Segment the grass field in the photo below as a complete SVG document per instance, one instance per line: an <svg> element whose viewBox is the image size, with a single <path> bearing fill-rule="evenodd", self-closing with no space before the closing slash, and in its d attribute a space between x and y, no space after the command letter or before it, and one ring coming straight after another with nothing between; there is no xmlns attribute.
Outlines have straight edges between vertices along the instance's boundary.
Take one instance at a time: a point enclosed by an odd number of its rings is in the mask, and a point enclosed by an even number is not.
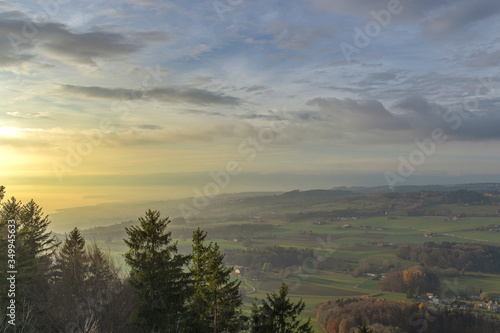
<svg viewBox="0 0 500 333"><path fill-rule="evenodd" d="M318 255L333 261L344 262L351 270L357 268L361 259L376 263L386 259L398 261L405 267L417 264L398 260L395 255L395 246L403 244L417 244L431 241L438 242L483 242L491 244L500 244L500 233L476 231L477 227L492 224L499 224L499 218L485 217L469 217L451 221L441 216L407 217L388 218L384 217L349 219L341 221L328 221L322 225L316 224L313 218L290 222L271 218L261 223L271 225L272 229L247 235L251 240L252 247L261 248L270 246L293 247L301 249L316 249ZM244 310L249 312L254 298L263 299L270 292L277 291L283 281L289 285L289 295L292 300L303 299L307 305L302 317L315 319L315 311L317 304L333 299L348 297L370 296L393 300L405 300L407 295L379 292L378 281L350 275L345 271L314 270L308 274L300 274L281 280L276 273L269 273L261 280L257 281L242 279L242 286L246 287L248 293L244 299ZM481 290L494 294L500 294L500 275L490 274L479 274L467 272L455 278L442 277L442 286L448 290L464 290L468 287L473 287L477 292ZM128 250L122 239L118 237L106 241L106 232L93 237L103 250L109 252L119 265L125 267L122 255ZM178 241L179 252L187 253L191 251L190 230L194 230L194 225L168 225L174 234L184 229L183 237ZM233 218L222 221L204 222L201 228L207 230L224 226L251 224L248 219ZM443 209L447 209L457 213L477 213L482 209L494 211L499 207L441 205ZM227 239L212 237L208 232L209 241L217 242L222 250L244 249L243 242L234 242L232 238ZM330 210L334 205L338 209L352 208L353 203L336 203L335 205L323 203L317 207ZM282 212L300 212L302 208L291 206L285 209L277 204L276 210ZM365 202L356 202L357 207L368 207L375 203ZM376 246L381 242L394 244L394 247ZM435 237L429 238L424 236L425 232L433 233ZM83 234L89 242L93 238L87 238L85 230ZM317 333L321 331L317 326Z"/></svg>

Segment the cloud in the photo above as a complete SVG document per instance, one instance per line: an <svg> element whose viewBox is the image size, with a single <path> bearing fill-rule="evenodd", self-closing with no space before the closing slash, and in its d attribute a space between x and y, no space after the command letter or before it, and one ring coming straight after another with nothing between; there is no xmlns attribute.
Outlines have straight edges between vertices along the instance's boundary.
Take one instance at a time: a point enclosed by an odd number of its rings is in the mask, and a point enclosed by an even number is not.
<svg viewBox="0 0 500 333"><path fill-rule="evenodd" d="M295 123L302 131L301 140L327 139L336 141L341 140L352 143L370 143L411 142L416 139L428 138L434 129L441 128L446 134L450 141L473 141L500 140L500 114L497 110L500 105L499 99L494 99L486 103L491 108L478 111L467 111L463 105L449 107L431 102L419 95L413 95L400 99L389 108L376 100L364 100L325 98L316 98L308 101L306 105L310 107L316 107L316 110L305 110L294 113Z"/></svg>
<svg viewBox="0 0 500 333"><path fill-rule="evenodd" d="M435 128L440 128L444 130L450 139L462 141L495 140L500 140L500 133L498 129L500 125L500 115L497 110L499 105L497 103L495 109L478 111L468 111L464 103L456 106L448 107L427 101L425 98L417 96L410 96L396 103L394 107L406 111L405 115L412 127L420 133L428 133Z"/></svg>
<svg viewBox="0 0 500 333"><path fill-rule="evenodd" d="M366 17L371 19L370 14L371 11L378 11L387 9L389 2L388 0L376 0L368 1L360 0L342 1L320 0L311 0L311 5L319 9L331 11L331 12L343 15L350 15ZM428 0L412 1L400 0L400 6L403 10L398 16L420 20L428 13L453 4L456 3L456 0Z"/></svg>
<svg viewBox="0 0 500 333"><path fill-rule="evenodd" d="M142 125L138 125L137 128L149 130L160 130L164 128L161 126L149 124L144 124Z"/></svg>
<svg viewBox="0 0 500 333"><path fill-rule="evenodd" d="M333 121L340 128L344 128L352 131L380 129L381 130L403 130L409 128L409 124L402 117L388 111L381 102L374 100L361 100L359 101L351 99L323 98L316 98L307 102L306 105L319 107L321 113L318 119L318 115L306 117L311 119Z"/></svg>
<svg viewBox="0 0 500 333"><path fill-rule="evenodd" d="M473 1L465 0L422 0L418 1L404 0L398 1L401 12L391 16L390 24L405 25L419 23L419 27L426 37L440 40L447 38L460 36L457 31L462 31L480 22L497 15L500 13L500 3L496 0L477 0ZM366 1L362 0L342 1L320 0L313 0L309 3L317 9L330 11L338 15L356 17L367 21L373 20L372 13L387 10L390 1L386 0L378 0Z"/></svg>
<svg viewBox="0 0 500 333"><path fill-rule="evenodd" d="M44 111L46 112L27 113L23 113L15 111L11 112L6 112L7 115L9 115L13 117L30 119L33 118L50 118L51 116L51 114L52 113Z"/></svg>
<svg viewBox="0 0 500 333"><path fill-rule="evenodd" d="M126 146L149 145L176 144L190 142L211 142L219 139L235 137L234 129L236 123L228 122L229 123L205 124L200 124L196 126L182 128L153 130L130 130L122 132L109 134L106 138L105 145L110 146Z"/></svg>
<svg viewBox="0 0 500 333"><path fill-rule="evenodd" d="M483 50L477 51L472 53L466 60L466 64L472 67L477 67L481 68L486 67L498 67L500 64L500 50L490 52Z"/></svg>
<svg viewBox="0 0 500 333"><path fill-rule="evenodd" d="M0 13L0 67L6 67L20 65L33 59L36 56L27 52L33 48L33 43L21 36L22 29L24 22L20 19L23 17L21 13L14 11Z"/></svg>
<svg viewBox="0 0 500 333"><path fill-rule="evenodd" d="M140 51L152 43L159 43L169 39L168 34L160 32L135 32L130 34L118 32L98 31L80 32L74 31L64 24L49 22L42 24L35 22L23 13L14 11L0 13L0 66L7 66L32 60L39 54L52 59L56 59L64 63L83 65L96 65L96 59L110 59L131 54Z"/></svg>
<svg viewBox="0 0 500 333"><path fill-rule="evenodd" d="M246 92L253 92L264 91L268 89L267 87L259 85L253 85L253 86L246 88L245 89Z"/></svg>
<svg viewBox="0 0 500 333"><path fill-rule="evenodd" d="M111 58L136 52L142 49L144 45L136 41L129 40L122 34L117 33L101 32L73 33L61 24L48 24L40 31L40 47L45 50L47 54L64 62L88 65L95 65L98 58Z"/></svg>
<svg viewBox="0 0 500 333"><path fill-rule="evenodd" d="M500 2L493 0L481 0L477 1L461 1L447 8L448 9L439 14L422 23L422 27L428 37L436 39L437 38L448 38L452 35L457 35L457 31L465 28L483 20L487 19L500 13Z"/></svg>
<svg viewBox="0 0 500 333"><path fill-rule="evenodd" d="M89 87L84 86L66 85L61 85L59 90L65 93L87 97L118 100L136 100L140 99L151 100L155 100L167 103L185 103L203 106L212 105L235 106L239 105L243 103L241 99L223 94L202 89L180 86L160 87L148 90L137 90L121 88L109 88L93 86Z"/></svg>
<svg viewBox="0 0 500 333"><path fill-rule="evenodd" d="M397 82L400 75L399 74L404 71L392 70L387 70L389 71L381 72L377 72L369 73L366 77L366 78L360 81L359 85L365 86L380 85L386 85L391 83L395 83Z"/></svg>

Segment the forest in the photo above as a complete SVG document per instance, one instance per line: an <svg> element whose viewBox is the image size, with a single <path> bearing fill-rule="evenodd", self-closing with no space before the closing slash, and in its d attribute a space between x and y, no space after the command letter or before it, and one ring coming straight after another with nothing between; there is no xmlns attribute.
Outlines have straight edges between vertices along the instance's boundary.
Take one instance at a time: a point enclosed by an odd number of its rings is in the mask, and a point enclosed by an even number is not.
<svg viewBox="0 0 500 333"><path fill-rule="evenodd" d="M464 243L440 242L442 243L427 242L423 244L408 246L403 246L398 249L397 254L399 258L423 263L431 267L436 266L442 268L453 268L462 271L466 271L487 272L496 273L500 272L500 247L491 245Z"/></svg>

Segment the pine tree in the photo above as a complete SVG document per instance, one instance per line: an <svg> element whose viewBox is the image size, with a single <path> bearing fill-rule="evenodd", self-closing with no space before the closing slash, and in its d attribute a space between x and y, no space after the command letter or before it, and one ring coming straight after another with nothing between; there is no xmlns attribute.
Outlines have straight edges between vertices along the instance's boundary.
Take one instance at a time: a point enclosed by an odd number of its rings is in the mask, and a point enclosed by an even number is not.
<svg viewBox="0 0 500 333"><path fill-rule="evenodd" d="M135 314L134 321L142 331L177 332L182 323L182 319L185 318L185 302L190 293L189 282L189 273L183 271L191 256L178 255L177 242L173 243L171 233L165 231L170 222L168 218L160 219L160 212L148 210L145 217L139 218L140 225L126 228L126 232L129 238L124 240L130 250L125 254L126 263L131 267L131 284L138 296L139 306Z"/></svg>
<svg viewBox="0 0 500 333"><path fill-rule="evenodd" d="M55 255L55 264L53 268L53 280L49 297L49 305L53 310L52 317L57 331L75 331L90 332L91 328L97 329L108 325L112 319L110 313L111 302L113 295L119 293L121 285L117 268L108 256L94 243L87 247L84 238L78 229L74 228L66 237L65 241Z"/></svg>
<svg viewBox="0 0 500 333"><path fill-rule="evenodd" d="M191 330L207 332L209 331L218 332L233 332L237 331L241 323L241 306L242 302L239 292L240 281L230 281L230 275L232 268L225 267L224 260L224 256L220 251L218 245L211 242L207 247L204 243L207 233L198 229L193 232L192 259L192 264L190 268L193 281L194 291L189 303L190 314L192 318L191 323Z"/></svg>
<svg viewBox="0 0 500 333"><path fill-rule="evenodd" d="M53 270L51 290L49 298L49 302L55 324L59 330L81 330L85 325L85 319L86 315L81 312L85 308L86 290L86 272L88 268L88 262L85 251L85 241L79 230L75 227L66 237L64 242L56 254Z"/></svg>
<svg viewBox="0 0 500 333"><path fill-rule="evenodd" d="M1 256L7 254L7 247L10 241L15 248L15 269L18 273L16 275L16 297L19 309L23 309L24 313L31 316L30 325L34 326L36 321L43 321L46 310L46 292L48 288L49 272L53 252L58 244L54 236L47 231L50 221L43 213L41 208L32 200L24 205L13 197L2 205L0 212L0 242ZM14 238L9 239L7 227L9 220L15 220L15 231ZM0 185L0 201L4 195L4 187ZM5 271L3 265L8 262L2 256L0 266ZM21 318L19 322L27 322L29 318ZM0 284L4 291L3 280Z"/></svg>
<svg viewBox="0 0 500 333"><path fill-rule="evenodd" d="M267 294L267 300L263 300L261 306L255 300L252 305L251 328L251 333L312 333L313 331L309 318L304 324L298 317L305 307L305 304L301 299L296 305L287 298L288 286L283 282L278 293Z"/></svg>

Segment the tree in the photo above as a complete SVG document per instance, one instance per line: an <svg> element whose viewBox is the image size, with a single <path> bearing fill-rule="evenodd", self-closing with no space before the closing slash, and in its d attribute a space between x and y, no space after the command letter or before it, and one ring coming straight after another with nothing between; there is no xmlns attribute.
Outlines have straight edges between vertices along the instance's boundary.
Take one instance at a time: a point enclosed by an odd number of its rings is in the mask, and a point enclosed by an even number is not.
<svg viewBox="0 0 500 333"><path fill-rule="evenodd" d="M373 333L373 330L368 327L366 321L364 321L362 325L358 326L358 333Z"/></svg>
<svg viewBox="0 0 500 333"><path fill-rule="evenodd" d="M58 243L54 235L47 231L50 221L48 216L44 216L42 209L32 200L24 205L13 197L6 202L2 204L0 211L0 267L3 272L7 270L2 266L7 264L7 246L15 246L15 258L9 258L15 260L16 280L16 297L19 309L27 309L19 313L29 315L31 318L20 318L18 328L22 330L22 322L26 323L30 320L30 327L43 331L43 326L37 325L44 321L46 309L48 284L51 261L51 257ZM15 230L8 229L9 220L15 220ZM0 201L4 196L4 187L0 185ZM0 285L4 291L3 280Z"/></svg>
<svg viewBox="0 0 500 333"><path fill-rule="evenodd" d="M145 217L139 218L140 225L126 228L126 232L129 238L124 240L130 250L125 254L125 261L131 268L131 285L137 293L139 305L134 317L134 322L144 331L158 330L164 332L177 331L179 326L186 313L185 302L190 293L189 282L189 274L183 270L191 257L178 254L177 242L173 243L171 232L165 232L170 221L168 218L160 219L160 212L148 210Z"/></svg>
<svg viewBox="0 0 500 333"><path fill-rule="evenodd" d="M312 333L313 329L310 323L310 318L303 324L301 320L297 319L300 314L305 308L305 304L301 299L296 305L287 298L288 288L286 284L282 283L278 293L267 294L267 300L263 300L261 306L255 300L252 305L251 324L251 333Z"/></svg>
<svg viewBox="0 0 500 333"><path fill-rule="evenodd" d="M480 297L481 301L485 302L490 301L490 296L488 292L482 292L481 294L480 292Z"/></svg>
<svg viewBox="0 0 500 333"><path fill-rule="evenodd" d="M84 238L78 229L74 228L67 236L64 243L56 253L53 271L53 280L49 300L49 305L52 310L52 314L58 330L88 332L98 328L102 329L112 320L113 316L117 316L116 312L111 315L111 302L115 294L119 293L122 285L119 276L118 270L108 255L104 254L100 248L94 243L87 247Z"/></svg>
<svg viewBox="0 0 500 333"><path fill-rule="evenodd" d="M230 275L232 268L226 267L224 263L224 256L220 251L218 245L211 242L207 247L204 243L207 233L198 229L193 232L192 259L192 263L190 270L193 281L194 291L189 303L190 314L193 319L190 321L191 329L195 331L199 331L208 332L210 327L215 332L223 331L226 332L233 332L237 331L241 322L241 307L242 301L239 292L240 281L230 281Z"/></svg>

